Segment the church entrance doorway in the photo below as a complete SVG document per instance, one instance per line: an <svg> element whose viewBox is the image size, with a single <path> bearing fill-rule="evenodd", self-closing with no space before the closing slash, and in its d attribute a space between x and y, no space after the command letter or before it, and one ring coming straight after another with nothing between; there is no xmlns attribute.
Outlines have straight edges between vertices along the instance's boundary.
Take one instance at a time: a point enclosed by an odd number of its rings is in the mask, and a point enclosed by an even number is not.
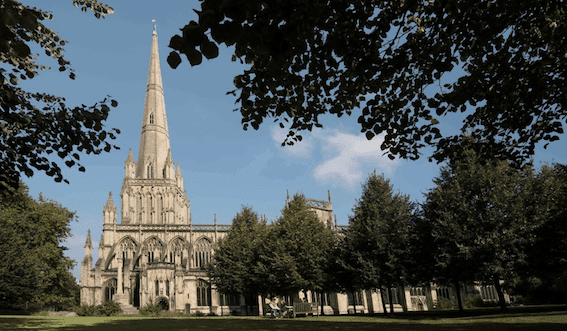
<svg viewBox="0 0 567 331"><path fill-rule="evenodd" d="M140 308L140 274L138 273L136 273L135 278L133 289L133 293L132 304L134 307Z"/></svg>
<svg viewBox="0 0 567 331"><path fill-rule="evenodd" d="M167 298L163 297L162 297L158 299L156 304L163 310L168 311L169 309L169 302Z"/></svg>

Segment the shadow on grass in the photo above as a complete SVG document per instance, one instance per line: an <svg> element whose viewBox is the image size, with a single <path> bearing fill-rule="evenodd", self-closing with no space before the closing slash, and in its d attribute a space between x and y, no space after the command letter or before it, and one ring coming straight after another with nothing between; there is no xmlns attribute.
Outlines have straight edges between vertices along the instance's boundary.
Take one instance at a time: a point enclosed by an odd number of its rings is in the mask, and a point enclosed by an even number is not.
<svg viewBox="0 0 567 331"><path fill-rule="evenodd" d="M471 311L465 315L454 312L421 312L401 314L385 317L381 315L357 316L330 316L289 319L273 319L258 317L150 318L128 317L66 317L20 316L0 316L0 330L16 330L103 331L134 330L140 331L153 330L163 331L168 330L300 330L326 330L353 331L378 330L399 331L404 330L435 331L457 331L476 330L489 331L494 330L503 331L512 330L516 331L539 330L543 331L554 330L567 330L567 311L563 309L514 309L504 314L488 310Z"/></svg>
<svg viewBox="0 0 567 331"><path fill-rule="evenodd" d="M77 324L55 323L51 320L36 320L31 323L29 319L19 319L19 325L12 324L8 326L2 323L2 330L31 330L92 331L137 330L141 331L150 330L274 330L301 330L326 331L330 330L351 331L377 330L400 331L405 330L434 331L455 331L478 330L488 331L492 330L505 331L510 330L521 331L536 330L540 331L557 330L566 330L566 323L505 323L473 322L450 324L424 324L417 322L382 323L368 322L342 322L320 321L284 320L253 320L233 318L221 319L211 318L209 319L134 319L112 320L98 324Z"/></svg>
<svg viewBox="0 0 567 331"><path fill-rule="evenodd" d="M503 311L498 307L467 309L463 314L457 310L436 310L416 312L397 313L393 315L376 314L366 315L370 317L415 320L433 320L446 319L469 318L473 319L477 318L486 319L501 319L504 317L508 317L534 315L567 315L567 306L563 305L543 305L541 306L525 306L509 307L507 311Z"/></svg>

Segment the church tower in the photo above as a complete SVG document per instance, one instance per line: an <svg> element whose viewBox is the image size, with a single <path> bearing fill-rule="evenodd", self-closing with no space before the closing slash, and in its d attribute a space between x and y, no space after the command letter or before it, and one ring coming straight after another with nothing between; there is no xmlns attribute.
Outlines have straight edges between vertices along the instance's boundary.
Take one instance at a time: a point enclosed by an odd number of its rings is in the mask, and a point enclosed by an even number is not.
<svg viewBox="0 0 567 331"><path fill-rule="evenodd" d="M159 59L157 33L154 28L153 34L142 123L139 150L136 163L130 149L125 165L125 176L122 188L122 197L121 224L182 224L187 225L191 224L190 205L183 187L183 182L179 167L175 168L171 153L164 96Z"/></svg>
<svg viewBox="0 0 567 331"><path fill-rule="evenodd" d="M152 35L150 59L143 112L137 111L142 117L140 140L137 159L130 148L124 164L124 176L121 193L121 208L118 212L111 193L103 209L102 235L98 247L98 258L93 269L92 262L93 245L89 234L85 247L85 258L81 266L81 303L91 305L111 301L119 303L124 314L138 314L138 308L155 302L167 310L199 312L220 314L219 308L226 312L231 311L227 300L221 301L221 297L212 286L205 268L212 260L213 252L217 242L228 233L229 225L212 224L192 224L189 201L184 188L184 178L179 164L174 162L170 143L158 51L158 38L155 26ZM233 300L234 307L240 307L242 303Z"/></svg>

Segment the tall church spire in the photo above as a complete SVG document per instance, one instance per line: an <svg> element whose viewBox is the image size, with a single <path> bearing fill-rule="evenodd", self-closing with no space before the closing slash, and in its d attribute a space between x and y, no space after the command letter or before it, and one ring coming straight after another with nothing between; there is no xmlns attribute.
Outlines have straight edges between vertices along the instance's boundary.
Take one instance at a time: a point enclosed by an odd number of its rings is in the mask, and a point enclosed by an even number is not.
<svg viewBox="0 0 567 331"><path fill-rule="evenodd" d="M159 58L157 34L154 21L154 29L152 37L152 42L144 110L140 143L136 173L136 178L151 179L164 178L166 162L169 152L170 146L162 82Z"/></svg>
<svg viewBox="0 0 567 331"><path fill-rule="evenodd" d="M175 166L171 154L163 89L158 50L158 38L154 22L146 93L138 158L137 162L133 162L133 157L129 154L125 164L126 172L121 191L121 224L151 224L156 226L167 224L191 224L190 204L186 193L183 188L183 178L178 170L176 175ZM116 224L115 208L105 208L105 226L109 229ZM110 244L111 239L105 236L105 241Z"/></svg>

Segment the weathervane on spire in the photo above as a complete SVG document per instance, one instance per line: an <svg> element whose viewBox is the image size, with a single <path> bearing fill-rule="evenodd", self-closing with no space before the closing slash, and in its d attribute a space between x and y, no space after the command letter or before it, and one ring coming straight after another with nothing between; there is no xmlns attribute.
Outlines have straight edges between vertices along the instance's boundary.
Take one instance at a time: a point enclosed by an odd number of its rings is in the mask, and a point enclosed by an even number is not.
<svg viewBox="0 0 567 331"><path fill-rule="evenodd" d="M152 19L153 27L153 31L156 32L156 28L157 24L156 26L156 20L154 19Z"/></svg>

